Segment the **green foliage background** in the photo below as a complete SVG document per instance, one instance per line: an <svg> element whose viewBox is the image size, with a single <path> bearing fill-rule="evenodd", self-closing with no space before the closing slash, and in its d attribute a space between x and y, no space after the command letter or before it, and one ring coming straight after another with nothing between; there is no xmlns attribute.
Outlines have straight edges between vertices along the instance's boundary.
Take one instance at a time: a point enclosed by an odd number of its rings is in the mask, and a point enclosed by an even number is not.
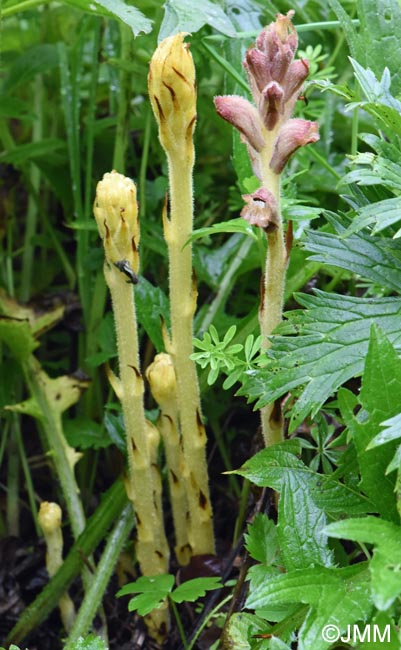
<svg viewBox="0 0 401 650"><path fill-rule="evenodd" d="M112 533L122 548L132 528L115 460L123 467L124 434L120 408L108 387L102 365L115 365L116 351L112 316L103 279L103 256L91 211L97 181L113 167L138 182L141 223L141 276L136 295L144 363L163 348L160 317L168 324L167 266L161 216L168 175L147 96L147 66L158 40L179 30L189 32L199 85L196 139L194 263L200 293L194 331L208 435L219 459L211 463L211 489L229 492L231 502L246 503L248 481L279 493L277 512L259 513L247 530L245 545L254 563L248 574L250 588L243 612L237 612L226 622L220 648L226 648L323 650L339 647L321 637L325 625L336 625L343 635L349 625L391 627L390 648L399 648L400 483L401 211L401 9L397 0L339 0L300 2L245 0L214 2L139 0L135 3L77 0L55 3L2 1L0 115L0 221L1 349L0 394L2 429L0 436L1 483L6 505L0 511L0 535L38 537L37 500L63 498L50 458L54 451L48 431L59 430L83 455L76 469L85 520L60 571L21 618L8 640L18 643L48 615L61 594L83 569L79 548L89 555ZM295 239L288 270L285 319L276 331L268 355L257 354L259 283L266 245L262 234L239 218L241 195L256 188L242 143L214 113L213 95L248 92L240 60L261 27L293 7L301 54L311 61L311 75L295 113L320 122L320 142L298 153L288 167L282 189L284 218L293 222ZM253 455L258 416L251 409L283 397L288 426L286 442ZM64 379L79 368L92 380L82 397ZM37 387L32 374L33 354L50 383ZM245 527L242 505L230 533L233 542ZM114 569L115 557L98 587L99 603ZM59 385L65 391L59 409L53 409L50 397ZM40 454L46 465L45 478L36 470L31 457ZM29 526L22 526L20 501L24 500ZM216 514L217 536L228 535ZM149 417L156 419L154 404L147 399ZM15 311L6 295L25 305ZM82 635L92 623L87 613ZM365 639L357 648L375 647Z"/></svg>

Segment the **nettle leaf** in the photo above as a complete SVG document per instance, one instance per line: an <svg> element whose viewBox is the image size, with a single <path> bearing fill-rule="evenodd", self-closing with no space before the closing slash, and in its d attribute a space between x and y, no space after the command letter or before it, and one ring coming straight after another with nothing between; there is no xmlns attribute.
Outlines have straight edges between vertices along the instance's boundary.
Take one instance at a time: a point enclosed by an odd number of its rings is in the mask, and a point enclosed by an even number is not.
<svg viewBox="0 0 401 650"><path fill-rule="evenodd" d="M165 38L179 32L195 33L205 25L209 25L224 34L233 37L236 33L233 24L220 6L210 0L204 0L200 3L196 0L166 0L164 5L165 13L160 30L158 38L159 42Z"/></svg>
<svg viewBox="0 0 401 650"><path fill-rule="evenodd" d="M298 650L326 650L331 644L322 638L322 630L325 625L331 624L337 626L343 634L348 626L360 620L366 620L372 609L370 590L370 578L366 563L344 568L335 568L319 567L297 570L271 577L262 583L259 588L253 588L248 597L245 604L246 608L260 610L271 605L275 605L291 603L302 603L310 605L310 609L299 631L298 638Z"/></svg>
<svg viewBox="0 0 401 650"><path fill-rule="evenodd" d="M188 602L193 602L202 597L205 596L206 592L212 590L223 588L220 577L212 576L214 577L204 577L196 578L186 581L178 586L170 595L171 600L177 603Z"/></svg>
<svg viewBox="0 0 401 650"><path fill-rule="evenodd" d="M316 475L299 459L287 449L287 443L282 443L261 451L244 464L242 468L236 472L259 486L270 487L280 493L278 516L277 532L283 562L288 570L319 564L329 566L332 562L332 557L327 545L327 539L323 532L326 520L326 515L323 509L316 505L313 495L315 485Z"/></svg>
<svg viewBox="0 0 401 650"><path fill-rule="evenodd" d="M246 549L252 558L263 564L269 565L278 561L279 549L279 545L277 537L277 531L273 521L268 518L265 514L258 513L251 524L248 526L248 530L244 537Z"/></svg>
<svg viewBox="0 0 401 650"><path fill-rule="evenodd" d="M328 525L326 530L331 537L347 539L361 543L369 543L374 545L373 556L369 563L369 568L371 575L371 591L374 605L381 611L388 609L401 592L400 568L401 564L401 527L385 520L372 517L367 517L359 519L350 519L336 522Z"/></svg>
<svg viewBox="0 0 401 650"><path fill-rule="evenodd" d="M291 432L310 413L314 416L322 405L344 382L362 373L369 344L371 324L376 323L395 346L401 346L401 332L399 326L401 314L401 298L359 298L327 293L315 290L315 295L296 294L297 301L307 309L285 313L287 319L276 330L276 335L272 337L272 345L267 354L268 358L264 368L246 372L239 394L248 396L249 401L257 400L255 408L259 408L273 401L294 388L302 388L292 415L290 426Z"/></svg>
<svg viewBox="0 0 401 650"><path fill-rule="evenodd" d="M394 480L384 473L394 455L397 446L395 441L388 444L374 448L368 448L379 432L381 423L389 418L398 414L399 408L399 397L401 393L401 360L391 343L377 327L372 326L370 341L362 381L362 386L359 396L359 402L362 407L355 416L352 411L345 403L346 393L339 394L340 406L346 424L355 444L361 476L361 488L374 504L377 510L387 519L398 521L398 517L394 492Z"/></svg>
<svg viewBox="0 0 401 650"><path fill-rule="evenodd" d="M401 438L401 412L393 417L386 420L381 423L381 426L385 429L379 433L372 439L367 448L368 450L380 446L384 444Z"/></svg>
<svg viewBox="0 0 401 650"><path fill-rule="evenodd" d="M359 208L356 216L349 227L346 231L344 236L348 236L374 224L372 232L374 234L383 230L389 226L401 221L401 196L387 199L370 204ZM401 236L401 229L396 233L395 237Z"/></svg>
<svg viewBox="0 0 401 650"><path fill-rule="evenodd" d="M401 242L397 240L389 240L361 233L344 238L338 237L346 230L337 222L336 226L337 234L314 231L308 231L306 240L303 245L309 251L315 253L307 258L313 261L320 262L339 267L360 275L392 290L398 292L401 286Z"/></svg>

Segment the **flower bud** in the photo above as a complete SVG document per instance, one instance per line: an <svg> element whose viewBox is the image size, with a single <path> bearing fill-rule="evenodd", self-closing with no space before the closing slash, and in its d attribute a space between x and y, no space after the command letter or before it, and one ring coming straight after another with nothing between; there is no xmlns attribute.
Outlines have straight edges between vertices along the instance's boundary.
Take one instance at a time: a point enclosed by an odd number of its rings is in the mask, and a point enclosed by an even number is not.
<svg viewBox="0 0 401 650"><path fill-rule="evenodd" d="M241 212L241 216L251 224L262 228L267 232L274 230L277 226L278 215L277 208L277 203L275 198L272 193L265 188L262 187L252 194L242 196L246 204Z"/></svg>
<svg viewBox="0 0 401 650"><path fill-rule="evenodd" d="M161 406L169 402L171 404L176 398L176 378L175 371L171 356L166 353L161 353L156 355L153 362L148 367L146 371L146 376L150 386L152 394L157 403Z"/></svg>
<svg viewBox="0 0 401 650"><path fill-rule="evenodd" d="M188 150L192 143L192 137L196 121L196 93L195 70L192 56L189 50L189 45L183 42L185 33L180 33L163 40L152 56L148 78L148 86L150 99L153 111L159 127L159 137L163 148L167 151L184 152L190 154Z"/></svg>
<svg viewBox="0 0 401 650"><path fill-rule="evenodd" d="M249 102L245 98L238 96L233 95L229 96L218 96L213 99L216 107L217 112L221 117L235 126L254 149L260 153L265 144L262 129L261 120L257 109Z"/></svg>
<svg viewBox="0 0 401 650"><path fill-rule="evenodd" d="M317 123L300 119L289 119L281 128L274 149L273 155L270 164L271 169L277 174L281 173L290 157L299 147L315 142L319 140L318 125Z"/></svg>
<svg viewBox="0 0 401 650"><path fill-rule="evenodd" d="M108 262L115 264L128 263L127 268L137 271L139 263L138 250L140 235L138 216L138 209L136 197L136 187L133 181L115 171L105 174L97 186L96 195L94 206L94 214L100 235L103 241Z"/></svg>

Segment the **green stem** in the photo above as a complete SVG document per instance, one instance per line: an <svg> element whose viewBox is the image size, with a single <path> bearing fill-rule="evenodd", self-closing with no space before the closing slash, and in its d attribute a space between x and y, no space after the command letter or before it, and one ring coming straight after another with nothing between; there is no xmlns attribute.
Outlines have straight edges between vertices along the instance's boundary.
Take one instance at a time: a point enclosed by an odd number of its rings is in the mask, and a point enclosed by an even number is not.
<svg viewBox="0 0 401 650"><path fill-rule="evenodd" d="M189 647L187 641L185 633L176 603L172 600L170 600L170 602L172 609L177 625L180 636L184 650L188 650Z"/></svg>
<svg viewBox="0 0 401 650"><path fill-rule="evenodd" d="M114 528L109 536L101 558L98 564L90 587L86 593L66 643L66 648L77 642L80 636L86 636L98 609L123 546L134 524L134 519L131 505L127 504L124 508Z"/></svg>
<svg viewBox="0 0 401 650"><path fill-rule="evenodd" d="M43 4L48 4L51 0L25 0L10 7L2 9L2 18L5 18L20 12L28 10L34 8Z"/></svg>
<svg viewBox="0 0 401 650"><path fill-rule="evenodd" d="M38 523L38 511L35 497L35 493L31 473L30 471L25 449L19 427L15 427L15 431L18 448L25 480L28 497L36 533L39 538L43 534Z"/></svg>
<svg viewBox="0 0 401 650"><path fill-rule="evenodd" d="M24 611L6 639L6 645L10 643L19 644L32 630L36 630L42 621L57 607L61 596L80 573L84 565L86 558L90 556L97 546L104 538L112 523L118 520L127 501L125 490L121 480L117 480L103 497L97 509L87 522L85 529L72 547L59 570L34 601Z"/></svg>
<svg viewBox="0 0 401 650"><path fill-rule="evenodd" d="M33 238L36 233L38 212L38 206L30 193L28 201L22 258L21 285L20 295L22 301L27 301L30 296L32 280L34 276L33 269L35 247L33 242ZM33 110L37 117L34 121L32 132L32 143L37 142L41 140L43 136L43 107L44 103L43 90L43 80L41 75L37 75L34 86L34 103ZM39 191L41 173L39 169L35 164L31 163L29 172L31 186L37 195Z"/></svg>
<svg viewBox="0 0 401 650"><path fill-rule="evenodd" d="M23 371L32 396L38 404L41 414L41 420L50 452L54 461L57 477L60 482L74 537L76 540L85 527L85 518L77 484L72 467L67 455L68 447L62 429L61 417L49 399L42 381L40 365L34 357L30 356L27 360L23 361Z"/></svg>
<svg viewBox="0 0 401 650"><path fill-rule="evenodd" d="M12 435L9 440L8 449L8 460L7 483L7 524L8 534L17 537L19 536L19 468L20 466L18 448L14 436Z"/></svg>
<svg viewBox="0 0 401 650"><path fill-rule="evenodd" d="M277 216L277 227L272 231L267 233L268 244L264 280L264 288L259 318L262 337L262 349L267 350L271 345L269 337L282 320L287 260L280 204L280 175L274 173L270 167L272 152L271 146L266 146L265 151L261 154L262 170L262 185L271 192L276 202ZM261 409L262 431L266 447L283 440L283 424L281 414L281 410L273 403L267 405ZM274 143L275 133L269 134L269 143Z"/></svg>

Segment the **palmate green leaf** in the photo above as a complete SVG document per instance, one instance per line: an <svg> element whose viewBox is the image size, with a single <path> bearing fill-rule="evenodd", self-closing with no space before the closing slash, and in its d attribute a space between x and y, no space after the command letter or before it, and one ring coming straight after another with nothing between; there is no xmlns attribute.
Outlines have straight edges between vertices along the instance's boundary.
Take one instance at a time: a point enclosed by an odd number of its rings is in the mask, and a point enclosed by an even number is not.
<svg viewBox="0 0 401 650"><path fill-rule="evenodd" d="M205 577L195 578L184 582L177 587L170 595L171 600L177 603L188 602L193 602L202 597L205 596L207 591L223 588L220 577L213 576L211 577Z"/></svg>
<svg viewBox="0 0 401 650"><path fill-rule="evenodd" d="M322 639L322 630L324 626L330 624L335 625L344 633L348 625L351 625L359 620L366 620L372 609L370 590L370 577L365 563L355 566L343 568L335 568L319 567L297 570L269 578L257 588L252 589L245 603L245 608L256 609L262 609L269 606L290 603L302 603L312 606L299 631L298 640L298 650L326 650L331 644Z"/></svg>
<svg viewBox="0 0 401 650"><path fill-rule="evenodd" d="M294 409L290 426L292 431L309 414L315 415L324 402L347 380L362 373L369 343L371 324L376 323L396 347L401 345L400 319L401 315L401 298L359 298L315 291L315 295L297 294L297 301L307 309L291 311L286 314L287 320L276 329L277 334L273 336L265 369L248 371L239 394L248 396L249 401L257 400L256 409L273 401L294 388L302 388Z"/></svg>
<svg viewBox="0 0 401 650"><path fill-rule="evenodd" d="M153 610L162 606L163 602L172 589L174 584L174 576L170 574L162 574L153 576L142 576L134 582L129 583L117 592L116 596L120 597L134 593L139 594L130 600L128 606L129 611L137 611L141 616L145 616Z"/></svg>
<svg viewBox="0 0 401 650"><path fill-rule="evenodd" d="M158 38L159 42L165 38L179 32L195 33L205 25L209 25L224 34L233 37L236 33L233 25L230 20L221 7L216 3L209 0L202 0L201 3L196 0L166 0L164 5L165 13L160 30Z"/></svg>
<svg viewBox="0 0 401 650"><path fill-rule="evenodd" d="M321 262L348 270L394 291L399 292L401 285L401 242L397 240L390 240L360 233L343 238L340 236L345 230L338 221L329 220L335 225L337 235L320 231L308 231L306 240L303 245L307 250L313 253L308 259L312 261Z"/></svg>
<svg viewBox="0 0 401 650"><path fill-rule="evenodd" d="M367 517L359 519L349 519L332 523L327 526L326 530L331 537L348 539L356 542L374 544L373 556L369 563L369 568L371 575L371 591L374 604L380 610L386 610L401 593L400 567L401 563L401 527L390 522L373 517Z"/></svg>
<svg viewBox="0 0 401 650"><path fill-rule="evenodd" d="M395 480L386 474L386 469L394 455L397 445L395 441L373 449L367 449L380 430L381 423L390 417L398 414L400 406L401 382L401 361L394 348L389 341L378 328L372 326L371 334L362 381L362 386L359 396L359 402L362 408L355 416L350 408L344 408L345 391L339 395L341 409L348 429L352 436L356 448L361 479L361 488L374 504L377 510L384 518L398 521L398 516L394 491Z"/></svg>

